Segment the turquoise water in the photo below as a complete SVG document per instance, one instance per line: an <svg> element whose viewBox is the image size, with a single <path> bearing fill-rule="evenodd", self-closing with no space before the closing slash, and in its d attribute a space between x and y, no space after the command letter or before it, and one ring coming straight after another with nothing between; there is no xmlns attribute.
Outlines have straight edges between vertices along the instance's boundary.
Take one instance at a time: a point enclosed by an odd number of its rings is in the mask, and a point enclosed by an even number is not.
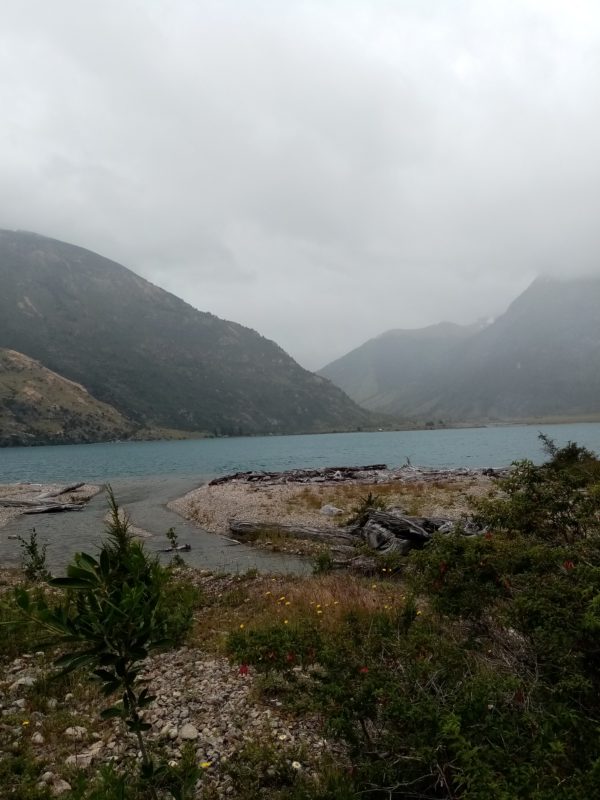
<svg viewBox="0 0 600 800"><path fill-rule="evenodd" d="M113 481L118 478L138 478L163 475L201 478L242 470L281 470L300 467L386 463L390 466L402 465L408 457L413 465L493 467L509 465L513 460L527 457L535 461L544 459L537 432L544 431L560 445L572 440L600 452L600 422L562 425L520 426L437 430L331 434L317 435L145 442L0 449L0 483L23 481L40 482L62 482L78 480L93 482Z"/></svg>
<svg viewBox="0 0 600 800"><path fill-rule="evenodd" d="M526 457L539 462L544 458L538 437L540 429L561 445L571 440L600 452L600 423L547 426L520 426L445 430L219 439L176 442L151 442L0 449L0 483L29 481L35 483L85 481L99 483L110 482L120 505L126 509L134 524L152 533L145 546L153 553L166 546L165 531L175 526L180 542L189 542L193 549L183 557L189 565L234 572L254 567L264 571L301 573L311 569L308 561L239 545L233 546L228 539L203 531L166 508L168 501L180 496L212 476L243 470L281 470L299 467L337 466L383 463L393 466L403 465L408 457L413 465L491 467L508 465L513 460ZM28 536L33 526L47 550L50 567L61 570L77 550L95 551L103 531L107 500L99 494L82 512L19 517L0 530L0 565L18 565L21 553L16 536Z"/></svg>

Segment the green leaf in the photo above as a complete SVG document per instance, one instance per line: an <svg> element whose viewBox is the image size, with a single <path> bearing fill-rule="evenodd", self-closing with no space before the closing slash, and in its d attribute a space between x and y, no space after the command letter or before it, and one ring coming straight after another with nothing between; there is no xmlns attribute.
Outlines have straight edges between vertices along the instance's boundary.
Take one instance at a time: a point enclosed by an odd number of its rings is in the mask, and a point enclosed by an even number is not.
<svg viewBox="0 0 600 800"><path fill-rule="evenodd" d="M78 578L69 577L54 578L49 581L50 585L61 588L76 589L89 589L91 585L91 581Z"/></svg>
<svg viewBox="0 0 600 800"><path fill-rule="evenodd" d="M100 715L102 719L107 719L119 717L123 717L124 713L124 709L118 706L114 706L105 709L101 711Z"/></svg>
<svg viewBox="0 0 600 800"><path fill-rule="evenodd" d="M63 667L59 674L61 676L68 674L76 669L80 667L95 662L95 654L91 653L85 653L83 654L69 654L61 656L54 662L56 667Z"/></svg>

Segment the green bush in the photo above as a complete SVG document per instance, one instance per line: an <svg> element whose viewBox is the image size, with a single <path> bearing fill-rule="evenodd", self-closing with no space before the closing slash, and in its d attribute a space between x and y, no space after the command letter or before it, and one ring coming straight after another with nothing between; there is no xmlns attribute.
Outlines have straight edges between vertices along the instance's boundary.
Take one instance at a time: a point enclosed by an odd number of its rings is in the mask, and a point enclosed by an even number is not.
<svg viewBox="0 0 600 800"><path fill-rule="evenodd" d="M586 800L595 795L600 769L600 546L596 501L598 471L596 456L571 443L564 449L555 448L548 463L539 467L523 461L504 484L505 497L481 504L487 522L495 522L495 529L482 536L436 535L424 550L410 554L405 572L409 585L394 589L409 595L397 612L385 614L375 611L350 614L324 635L310 618L289 630L274 626L232 635L230 645L235 656L263 671L276 672L268 687L274 693L282 683L281 697L295 706L319 710L328 721L330 732L346 741L353 766L352 781L355 794L368 798L459 798L467 800Z"/></svg>
<svg viewBox="0 0 600 800"><path fill-rule="evenodd" d="M115 704L100 713L103 718L120 718L128 731L135 734L142 757L139 779L154 800L158 800L157 789L164 786L176 800L184 796L171 780L171 771L164 765L156 765L147 749L143 734L152 726L143 719L143 710L153 702L146 680L140 677L145 661L152 650L170 645L173 639L181 641L191 620L189 608L194 596L185 587L168 585L169 575L154 558L149 557L141 544L133 539L129 532L128 520L121 516L110 488L108 494L111 516L106 538L97 558L85 553L76 554L64 577L49 580L51 587L63 590L63 596L50 602L43 596L31 597L25 589L16 589L16 600L28 619L37 621L49 635L48 643L61 647L63 654L54 662L65 674L77 669L87 669L91 677L100 683L104 696L120 695Z"/></svg>
<svg viewBox="0 0 600 800"><path fill-rule="evenodd" d="M541 435L547 453L551 456L548 462L538 466L527 460L515 462L513 471L509 477L498 482L498 487L504 494L498 498L486 498L473 502L476 518L491 528L514 532L544 540L569 544L597 532L600 521L600 463L594 453L571 442L559 449L550 439Z"/></svg>

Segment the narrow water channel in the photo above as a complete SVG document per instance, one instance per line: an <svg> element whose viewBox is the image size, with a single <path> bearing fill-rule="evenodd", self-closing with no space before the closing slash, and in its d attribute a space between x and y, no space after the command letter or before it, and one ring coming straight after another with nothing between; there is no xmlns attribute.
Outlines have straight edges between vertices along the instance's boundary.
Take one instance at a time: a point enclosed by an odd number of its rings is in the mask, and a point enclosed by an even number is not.
<svg viewBox="0 0 600 800"><path fill-rule="evenodd" d="M154 476L138 479L119 479L111 482L118 504L127 511L133 524L153 534L143 542L150 553L157 553L164 564L170 560L171 554L158 553L160 549L169 546L165 535L170 526L175 529L180 543L190 543L192 550L181 554L186 564L195 567L228 572L243 572L254 567L262 572L303 574L311 571L310 559L263 551L243 544L234 544L226 538L205 531L167 508L167 502L183 495L201 483L196 479L167 476ZM21 553L17 536L27 537L34 527L41 544L47 544L47 558L50 568L58 575L76 551L96 552L105 530L106 496L102 493L91 500L82 512L21 516L0 529L0 566L18 566Z"/></svg>

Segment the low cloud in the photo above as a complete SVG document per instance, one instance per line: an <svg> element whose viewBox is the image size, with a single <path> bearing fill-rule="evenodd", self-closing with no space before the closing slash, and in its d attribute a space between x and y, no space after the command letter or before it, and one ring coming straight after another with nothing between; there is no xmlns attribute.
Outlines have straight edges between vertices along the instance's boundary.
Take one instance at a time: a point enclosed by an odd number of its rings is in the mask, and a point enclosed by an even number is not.
<svg viewBox="0 0 600 800"><path fill-rule="evenodd" d="M445 319L464 322L498 314L538 273L565 276L600 273L600 152L600 10L594 2L565 3L536 0L443 3L296 2L213 0L138 3L132 0L83 6L68 0L27 0L4 9L0 43L2 125L0 132L0 226L33 230L90 248L119 261L203 310L246 324L278 342L304 365L314 369L388 328L421 326Z"/></svg>

